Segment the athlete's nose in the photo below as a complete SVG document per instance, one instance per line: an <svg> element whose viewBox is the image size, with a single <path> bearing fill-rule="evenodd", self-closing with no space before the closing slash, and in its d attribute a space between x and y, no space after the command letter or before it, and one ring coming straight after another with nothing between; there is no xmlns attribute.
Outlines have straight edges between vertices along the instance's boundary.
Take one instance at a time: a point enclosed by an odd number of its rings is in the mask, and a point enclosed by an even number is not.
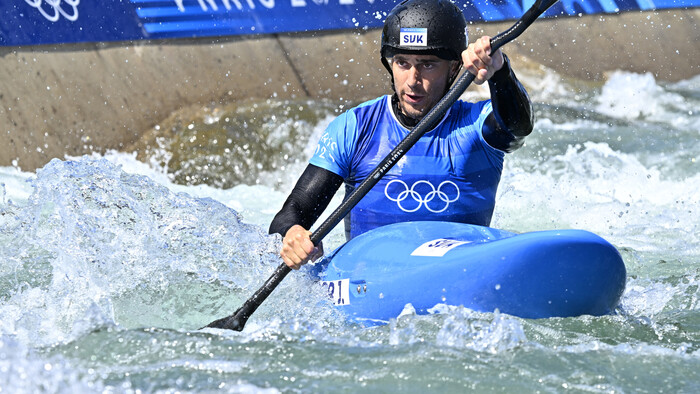
<svg viewBox="0 0 700 394"><path fill-rule="evenodd" d="M413 66L408 70L409 76L407 80L407 84L410 86L415 86L420 84L422 80L421 77L418 67L414 66Z"/></svg>

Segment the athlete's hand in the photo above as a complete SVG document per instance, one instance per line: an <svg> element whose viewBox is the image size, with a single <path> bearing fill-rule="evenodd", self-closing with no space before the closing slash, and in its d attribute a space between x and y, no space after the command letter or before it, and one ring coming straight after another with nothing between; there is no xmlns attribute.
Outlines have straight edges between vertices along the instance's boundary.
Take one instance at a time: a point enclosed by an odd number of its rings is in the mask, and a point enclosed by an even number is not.
<svg viewBox="0 0 700 394"><path fill-rule="evenodd" d="M298 225L293 225L284 236L282 249L280 255L287 266L293 269L297 270L309 261L314 261L323 255L323 247L321 242L316 248L310 239L311 232Z"/></svg>
<svg viewBox="0 0 700 394"><path fill-rule="evenodd" d="M494 73L503 67L504 61L502 52L499 48L494 54L491 54L490 36L483 36L473 43L469 45L467 49L462 54L462 58L465 69L469 72L475 75L474 83L480 85L492 77Z"/></svg>

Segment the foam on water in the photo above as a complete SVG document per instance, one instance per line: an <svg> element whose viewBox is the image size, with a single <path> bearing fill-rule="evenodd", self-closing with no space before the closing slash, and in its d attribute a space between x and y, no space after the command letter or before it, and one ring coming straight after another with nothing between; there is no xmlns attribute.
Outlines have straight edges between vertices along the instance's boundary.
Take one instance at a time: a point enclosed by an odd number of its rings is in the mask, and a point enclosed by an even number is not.
<svg viewBox="0 0 700 394"><path fill-rule="evenodd" d="M614 151L605 143L586 142L581 146L570 146L564 154L548 157L536 171L526 171L521 168L509 168L503 178L497 204L496 226L526 230L569 227L586 229L610 238L617 245L623 247L629 246L641 251L657 250L662 244L665 251L669 248L680 254L698 255L700 211L694 208L700 204L700 192L695 186L700 180L700 174L692 175L681 181L668 179L656 169L644 166L635 156Z"/></svg>
<svg viewBox="0 0 700 394"><path fill-rule="evenodd" d="M0 167L0 202L5 203L10 200L22 202L27 200L31 192L31 188L27 185L26 181L32 174L20 171L19 169L12 167Z"/></svg>
<svg viewBox="0 0 700 394"><path fill-rule="evenodd" d="M39 392L60 393L93 392L103 391L104 387L101 383L88 380L72 367L71 362L60 356L46 357L39 356L31 349L7 335L0 335L0 390L15 393L35 393Z"/></svg>
<svg viewBox="0 0 700 394"><path fill-rule="evenodd" d="M688 127L696 123L698 118L692 113L698 110L694 102L688 100L682 95L672 89L664 88L658 84L651 73L639 74L618 71L611 74L597 99L596 111L612 117L633 120L645 120L665 123L675 127ZM691 116L678 116L678 113L685 113ZM682 89L682 85L675 85Z"/></svg>
<svg viewBox="0 0 700 394"><path fill-rule="evenodd" d="M29 179L33 192L23 206L8 200L2 207L2 229L0 241L3 264L0 273L4 301L0 307L0 329L3 334L12 335L28 345L45 345L70 341L99 327L117 325L129 327L150 326L181 328L195 328L211 315L212 310L235 310L223 306L240 301L241 295L260 283L278 264L279 236L269 236L258 226L243 223L238 213L210 198L196 198L184 193L176 193L144 176L128 174L108 160L85 157L75 161L54 160L38 171L35 178ZM300 275L286 283L291 284L303 279ZM233 296L223 297L224 293L233 291Z"/></svg>

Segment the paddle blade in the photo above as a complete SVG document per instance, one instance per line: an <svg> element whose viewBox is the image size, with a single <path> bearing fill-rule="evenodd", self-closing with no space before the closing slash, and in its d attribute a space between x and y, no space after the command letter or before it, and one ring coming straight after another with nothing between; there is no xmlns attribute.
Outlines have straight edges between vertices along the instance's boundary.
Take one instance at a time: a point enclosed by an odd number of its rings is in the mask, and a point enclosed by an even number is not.
<svg viewBox="0 0 700 394"><path fill-rule="evenodd" d="M210 328L227 329L237 331L242 331L248 319L249 315L246 316L246 314L240 311L244 308L241 307L232 315L214 321L209 324L203 328Z"/></svg>
<svg viewBox="0 0 700 394"><path fill-rule="evenodd" d="M279 284L291 270L285 263L281 263L260 289L255 292L233 315L214 321L205 327L213 328L228 329L238 331L242 331L248 319L257 309L262 303Z"/></svg>

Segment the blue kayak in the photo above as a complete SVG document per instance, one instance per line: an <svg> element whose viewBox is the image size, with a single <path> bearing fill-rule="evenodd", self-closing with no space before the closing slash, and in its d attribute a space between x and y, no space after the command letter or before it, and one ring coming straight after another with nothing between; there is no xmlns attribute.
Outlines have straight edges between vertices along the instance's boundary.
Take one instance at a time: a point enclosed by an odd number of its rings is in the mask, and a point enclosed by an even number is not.
<svg viewBox="0 0 700 394"><path fill-rule="evenodd" d="M317 265L315 270L327 287L333 302L353 320L373 324L385 322L398 316L410 303L420 315L439 304L462 306L480 312L498 311L525 318L569 317L584 315L598 316L610 313L618 304L625 287L626 271L622 258L615 247L595 234L580 230L537 231L520 234L481 226L444 222L406 222L381 227L356 237L334 251Z"/></svg>

